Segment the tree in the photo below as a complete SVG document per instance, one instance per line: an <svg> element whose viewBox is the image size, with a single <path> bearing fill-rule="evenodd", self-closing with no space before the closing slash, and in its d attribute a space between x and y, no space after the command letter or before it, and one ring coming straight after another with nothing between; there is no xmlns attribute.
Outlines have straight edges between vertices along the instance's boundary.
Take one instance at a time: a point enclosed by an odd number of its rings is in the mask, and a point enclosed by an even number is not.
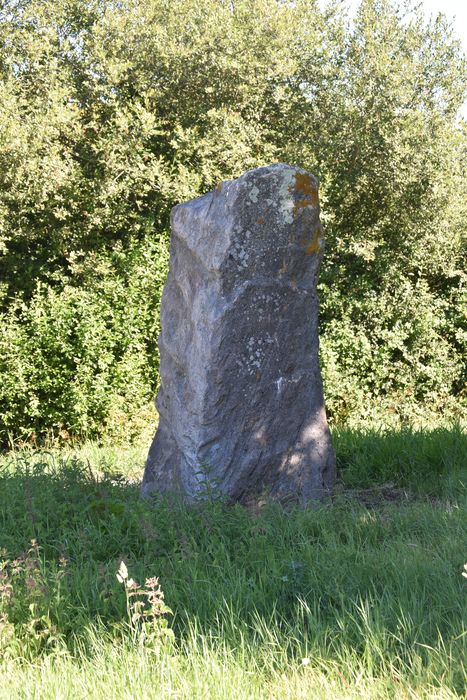
<svg viewBox="0 0 467 700"><path fill-rule="evenodd" d="M455 411L456 395L462 384L460 295L465 212L465 128L455 120L465 86L465 64L458 44L442 17L427 27L417 12L405 14L389 0L363 0L354 28L349 28L339 1L322 11L315 2L188 0L8 0L0 10L0 303L5 334L0 372L0 434L67 429L80 434L110 430L114 404L133 414L146 404L157 383L158 302L167 258L169 208L253 167L280 160L305 167L319 175L328 243L321 284L322 351L328 406L334 420L368 418L377 408L402 420ZM62 351L58 351L44 326L44 352L35 349L38 316L63 318ZM109 367L134 367L123 382L119 371L98 368L99 347ZM147 270L146 290L133 277L144 274ZM98 376L99 388L81 378ZM68 371L56 371L62 360Z"/></svg>

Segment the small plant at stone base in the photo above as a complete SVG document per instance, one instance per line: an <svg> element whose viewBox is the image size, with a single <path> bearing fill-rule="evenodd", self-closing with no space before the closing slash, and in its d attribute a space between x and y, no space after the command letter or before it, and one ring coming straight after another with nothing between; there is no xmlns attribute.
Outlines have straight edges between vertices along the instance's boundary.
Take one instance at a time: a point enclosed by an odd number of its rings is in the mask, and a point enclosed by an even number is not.
<svg viewBox="0 0 467 700"><path fill-rule="evenodd" d="M157 653L171 645L174 638L174 633L168 626L168 622L165 616L173 612L164 602L164 594L161 588L157 576L146 579L144 586L140 586L133 578L129 578L126 564L122 560L119 569L116 575L119 582L123 584L125 589L128 624L133 642L138 643Z"/></svg>
<svg viewBox="0 0 467 700"><path fill-rule="evenodd" d="M201 502L209 503L222 502L225 498L220 489L221 479L214 476L214 468L210 465L205 463L200 465L195 475L198 480L198 484L197 499Z"/></svg>

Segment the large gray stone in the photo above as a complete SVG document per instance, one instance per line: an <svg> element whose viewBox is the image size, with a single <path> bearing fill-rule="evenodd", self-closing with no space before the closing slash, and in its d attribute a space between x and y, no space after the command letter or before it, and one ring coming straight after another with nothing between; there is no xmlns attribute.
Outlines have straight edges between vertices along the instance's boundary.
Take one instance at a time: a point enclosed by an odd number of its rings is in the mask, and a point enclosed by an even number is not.
<svg viewBox="0 0 467 700"><path fill-rule="evenodd" d="M247 172L238 179L221 183L214 191L198 199L176 206L172 212L170 268L161 303L160 369L161 385L156 402L161 420L147 459L141 494L156 492L176 492L191 502L207 490L206 478L231 500L245 502L262 495L304 503L329 493L335 477L335 459L325 415L318 351L318 302L316 284L323 248L322 227L319 220L318 181L306 171L280 163Z"/></svg>

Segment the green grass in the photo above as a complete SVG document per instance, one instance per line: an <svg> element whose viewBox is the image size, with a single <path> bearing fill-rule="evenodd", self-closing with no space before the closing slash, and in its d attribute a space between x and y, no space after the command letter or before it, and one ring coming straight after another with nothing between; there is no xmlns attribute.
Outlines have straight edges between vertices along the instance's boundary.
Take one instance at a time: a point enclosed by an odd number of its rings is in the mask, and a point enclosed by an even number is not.
<svg viewBox="0 0 467 700"><path fill-rule="evenodd" d="M150 505L138 499L138 485L145 448L120 451L88 445L77 451L7 454L0 460L0 545L4 567L0 574L0 698L9 698L367 698L464 698L467 594L461 573L467 557L466 515L466 444L460 428L428 432L358 433L343 429L334 433L339 465L338 494L332 503L304 510L267 505L254 513L238 506L228 508L217 498L193 509L164 499ZM147 618L147 627L129 621L125 589L115 576L123 559L131 576L144 586L145 579L157 575L173 615L165 615L175 640L166 639L160 618Z"/></svg>

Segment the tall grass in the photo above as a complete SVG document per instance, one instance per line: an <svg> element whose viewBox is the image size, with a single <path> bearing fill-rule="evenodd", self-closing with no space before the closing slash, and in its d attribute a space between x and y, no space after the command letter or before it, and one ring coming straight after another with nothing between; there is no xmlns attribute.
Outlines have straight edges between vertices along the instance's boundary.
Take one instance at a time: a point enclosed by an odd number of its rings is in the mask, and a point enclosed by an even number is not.
<svg viewBox="0 0 467 700"><path fill-rule="evenodd" d="M366 434L341 431L335 435L340 471L340 493L333 502L305 510L267 505L255 511L226 506L216 497L193 509L163 498L151 504L139 501L136 479L142 467L140 451L119 452L88 446L77 453L48 453L5 455L0 466L0 542L3 564L0 573L0 697L49 698L163 698L311 698L396 697L457 698L464 693L467 600L462 570L467 557L465 518L465 439L459 428L431 433ZM125 586L115 577L123 560L142 591L148 578L158 576L172 615L149 618L152 636L129 613ZM164 618L174 633L174 641L162 634Z"/></svg>
<svg viewBox="0 0 467 700"><path fill-rule="evenodd" d="M345 427L335 429L333 437L336 448L339 473L346 486L366 488L386 482L391 482L399 487L408 488L412 494L438 498L453 495L465 497L467 482L467 438L459 423L449 427L437 427L430 430L416 430L409 427L399 430L353 430Z"/></svg>

